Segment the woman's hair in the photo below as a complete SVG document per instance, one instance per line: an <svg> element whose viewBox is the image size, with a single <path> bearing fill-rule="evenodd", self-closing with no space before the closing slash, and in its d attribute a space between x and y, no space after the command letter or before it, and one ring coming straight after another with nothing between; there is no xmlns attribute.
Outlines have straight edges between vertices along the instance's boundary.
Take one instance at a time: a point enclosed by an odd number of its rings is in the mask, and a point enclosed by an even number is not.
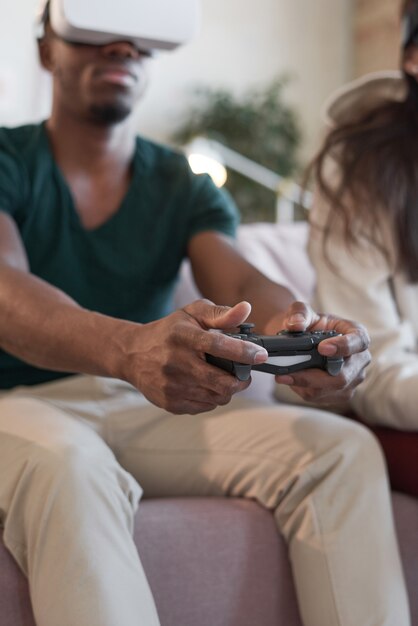
<svg viewBox="0 0 418 626"><path fill-rule="evenodd" d="M364 109L350 120L335 127L328 135L320 151L308 168L308 175L313 174L320 193L332 207L325 227L324 252L331 264L326 251L327 238L335 219L342 218L344 240L347 246L354 247L357 242L356 232L360 219L363 234L367 233L370 242L379 247L379 227L384 219L393 230L399 265L406 273L411 282L418 283L418 82L412 77L404 73L407 89L405 98L401 101L386 101L371 109ZM328 181L324 170L329 156L337 163L339 174L338 181ZM418 5L418 0L404 0L402 8L403 13Z"/></svg>
<svg viewBox="0 0 418 626"><path fill-rule="evenodd" d="M401 17L402 17L409 12L408 11L412 10L416 7L418 6L418 2L415 0L403 0L402 4L401 5L401 12L400 10Z"/></svg>

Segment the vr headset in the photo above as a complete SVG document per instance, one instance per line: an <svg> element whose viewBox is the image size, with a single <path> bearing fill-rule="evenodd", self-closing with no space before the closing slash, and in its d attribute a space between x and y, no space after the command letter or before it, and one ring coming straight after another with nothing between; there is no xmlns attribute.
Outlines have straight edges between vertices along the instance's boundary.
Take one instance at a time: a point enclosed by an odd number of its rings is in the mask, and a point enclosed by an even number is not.
<svg viewBox="0 0 418 626"><path fill-rule="evenodd" d="M418 6L413 6L409 11L402 19L402 45L405 50L409 45L413 44L418 45Z"/></svg>
<svg viewBox="0 0 418 626"><path fill-rule="evenodd" d="M138 49L150 52L157 50L171 50L190 41L197 34L199 23L199 0L42 0L37 17L37 38L41 40L45 31L45 23L49 20L53 30L61 38L67 42L96 45L103 45L116 41L131 41Z"/></svg>

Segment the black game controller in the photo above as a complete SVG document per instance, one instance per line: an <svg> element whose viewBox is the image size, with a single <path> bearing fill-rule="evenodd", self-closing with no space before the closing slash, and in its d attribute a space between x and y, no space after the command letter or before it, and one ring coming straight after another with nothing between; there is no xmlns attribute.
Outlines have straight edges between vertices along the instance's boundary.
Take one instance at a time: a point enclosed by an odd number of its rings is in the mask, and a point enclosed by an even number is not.
<svg viewBox="0 0 418 626"><path fill-rule="evenodd" d="M232 374L242 381L250 379L252 369L278 375L283 375L310 368L318 368L324 370L332 376L337 376L341 370L344 361L343 357L327 357L320 354L317 347L320 342L331 337L339 336L338 332L332 331L294 332L282 331L273 336L261 335L252 332L254 324L247 323L239 325L239 334L223 333L228 336L239 339L252 342L265 348L269 355L268 359L263 363L255 365L245 364L206 354L207 362L217 366Z"/></svg>

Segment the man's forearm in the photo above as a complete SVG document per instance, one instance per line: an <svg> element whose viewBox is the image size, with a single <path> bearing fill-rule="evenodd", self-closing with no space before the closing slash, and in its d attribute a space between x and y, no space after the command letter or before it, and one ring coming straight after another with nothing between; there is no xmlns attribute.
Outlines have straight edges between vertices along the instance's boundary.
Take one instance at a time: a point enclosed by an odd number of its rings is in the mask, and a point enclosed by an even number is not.
<svg viewBox="0 0 418 626"><path fill-rule="evenodd" d="M258 274L244 284L239 295L239 300L246 300L251 303L252 307L251 320L256 326L258 332L268 334L276 334L281 327L281 321L291 303L295 301L295 296L285 287L277 284L260 274Z"/></svg>
<svg viewBox="0 0 418 626"><path fill-rule="evenodd" d="M119 377L122 369L121 363L123 358L124 332L132 332L133 324L85 310L61 291L28 273L20 270L4 266L0 268L0 348L21 359L38 367L59 371Z"/></svg>

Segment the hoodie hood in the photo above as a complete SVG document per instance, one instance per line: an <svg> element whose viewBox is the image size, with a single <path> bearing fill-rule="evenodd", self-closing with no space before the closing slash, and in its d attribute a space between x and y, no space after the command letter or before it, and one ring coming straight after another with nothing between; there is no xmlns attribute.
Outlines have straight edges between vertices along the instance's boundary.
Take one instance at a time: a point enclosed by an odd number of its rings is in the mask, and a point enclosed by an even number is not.
<svg viewBox="0 0 418 626"><path fill-rule="evenodd" d="M403 75L400 71L385 71L368 74L361 78L351 82L336 91L332 95L325 103L323 109L323 113L326 123L331 127L349 122L353 117L357 117L364 114L382 104L389 101L400 101L404 99L406 95L406 85Z"/></svg>

